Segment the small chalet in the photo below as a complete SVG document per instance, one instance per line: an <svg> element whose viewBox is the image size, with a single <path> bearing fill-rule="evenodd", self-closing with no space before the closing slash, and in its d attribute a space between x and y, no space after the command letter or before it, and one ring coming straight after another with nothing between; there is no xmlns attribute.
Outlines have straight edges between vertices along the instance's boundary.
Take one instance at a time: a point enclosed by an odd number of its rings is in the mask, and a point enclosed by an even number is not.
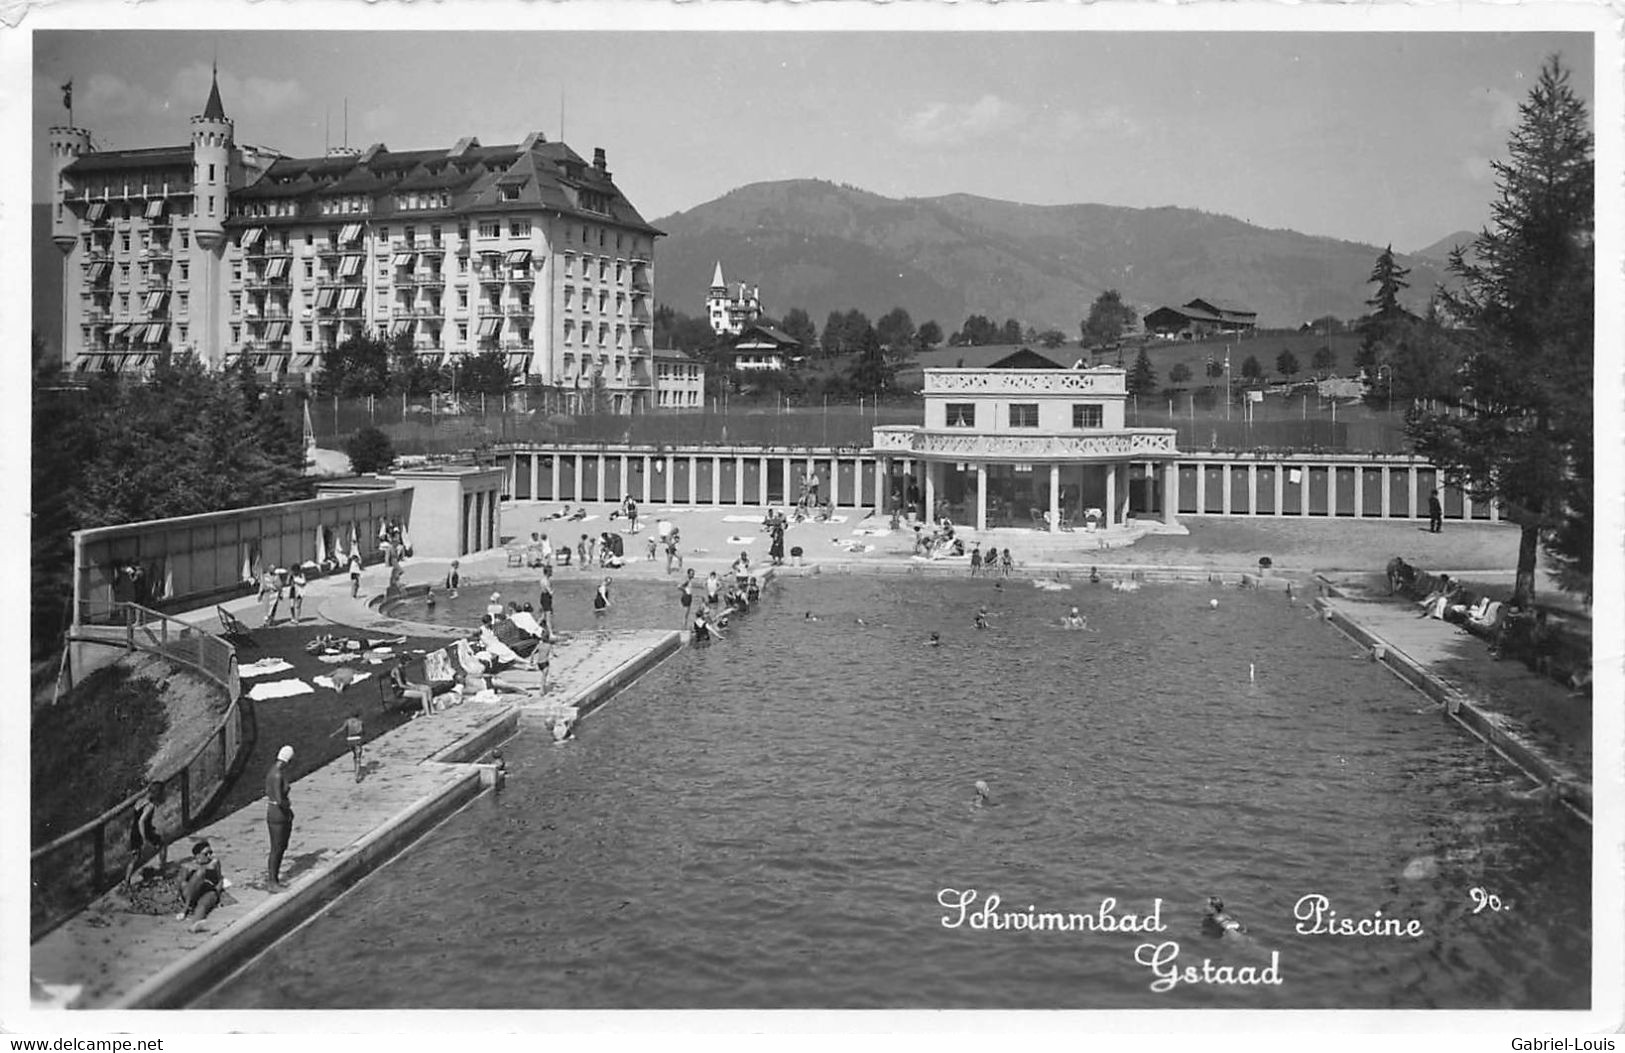
<svg viewBox="0 0 1625 1053"><path fill-rule="evenodd" d="M730 351L733 367L741 371L783 370L788 359L799 353L802 346L799 341L774 327L758 324L746 325L732 344Z"/></svg>
<svg viewBox="0 0 1625 1053"><path fill-rule="evenodd" d="M1195 298L1179 308L1163 306L1144 316L1143 323L1147 332L1164 338L1195 339L1219 333L1235 333L1249 331L1256 327L1256 311L1232 301L1204 298Z"/></svg>

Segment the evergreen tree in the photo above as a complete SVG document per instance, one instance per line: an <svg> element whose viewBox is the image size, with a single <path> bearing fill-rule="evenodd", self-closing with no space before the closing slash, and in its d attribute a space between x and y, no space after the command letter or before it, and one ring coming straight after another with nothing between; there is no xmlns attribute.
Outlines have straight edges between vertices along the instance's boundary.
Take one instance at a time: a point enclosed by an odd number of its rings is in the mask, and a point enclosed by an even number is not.
<svg viewBox="0 0 1625 1053"><path fill-rule="evenodd" d="M1126 384L1129 394L1149 396L1157 391L1157 378L1145 349L1141 348L1128 374Z"/></svg>
<svg viewBox="0 0 1625 1053"><path fill-rule="evenodd" d="M1569 85L1569 75L1555 56L1544 65L1509 141L1507 162L1493 162L1498 192L1488 225L1475 240L1473 261L1459 247L1450 258L1460 288L1444 294L1444 307L1464 324L1465 355L1456 415L1413 412L1407 422L1414 446L1475 500L1499 500L1521 531L1513 601L1528 604L1534 595L1537 558L1542 545L1557 565L1566 587L1589 589L1592 566L1594 195L1593 139L1586 107Z"/></svg>
<svg viewBox="0 0 1625 1053"><path fill-rule="evenodd" d="M1008 318L1000 331L996 342L1003 344L1016 345L1022 343L1023 329L1019 322L1013 318Z"/></svg>
<svg viewBox="0 0 1625 1053"><path fill-rule="evenodd" d="M1375 315L1379 318L1387 318L1408 313L1398 302L1399 290L1410 287L1405 280L1411 269L1398 266L1390 243L1376 262L1367 283L1378 285L1376 295L1365 303L1375 308Z"/></svg>
<svg viewBox="0 0 1625 1053"><path fill-rule="evenodd" d="M1275 362L1276 370L1290 383L1292 379L1300 370L1300 365L1296 356L1290 349L1283 349L1277 357Z"/></svg>
<svg viewBox="0 0 1625 1053"><path fill-rule="evenodd" d="M786 315L781 326L783 332L800 342L803 352L810 354L818 348L816 329L808 313L800 307L790 309Z"/></svg>
<svg viewBox="0 0 1625 1053"><path fill-rule="evenodd" d="M1182 387L1184 384L1188 383L1192 376L1192 372L1190 368L1184 361L1174 363L1169 372L1169 381L1171 385Z"/></svg>
<svg viewBox="0 0 1625 1053"><path fill-rule="evenodd" d="M848 374L848 382L852 390L864 397L879 399L891 392L895 385L895 367L888 362L876 331L873 327L867 327L860 336L855 349L857 356Z"/></svg>
<svg viewBox="0 0 1625 1053"><path fill-rule="evenodd" d="M916 332L916 347L920 350L927 350L943 343L944 337L940 325L933 319L922 324Z"/></svg>
<svg viewBox="0 0 1625 1053"><path fill-rule="evenodd" d="M1262 365L1255 355L1249 354L1242 363L1240 369L1240 375L1246 380L1261 380L1264 374Z"/></svg>
<svg viewBox="0 0 1625 1053"><path fill-rule="evenodd" d="M894 353L911 351L915 335L915 328L909 314L904 308L894 307L875 323L875 328L880 344Z"/></svg>

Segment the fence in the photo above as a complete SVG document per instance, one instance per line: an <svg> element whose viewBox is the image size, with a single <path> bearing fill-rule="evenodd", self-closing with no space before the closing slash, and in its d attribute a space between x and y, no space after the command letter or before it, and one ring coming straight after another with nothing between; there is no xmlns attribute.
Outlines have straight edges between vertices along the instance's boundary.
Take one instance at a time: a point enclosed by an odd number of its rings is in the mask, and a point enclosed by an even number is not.
<svg viewBox="0 0 1625 1053"><path fill-rule="evenodd" d="M252 703L241 696L235 650L229 643L196 626L134 604L122 604L123 624L82 628L81 642L115 645L160 656L189 667L222 686L229 703L217 726L179 770L161 779L165 792L157 810L157 826L173 841L177 833L192 829L236 779L254 744L257 729ZM129 852L128 833L141 795L135 795L75 830L31 852L31 937L35 941L121 880Z"/></svg>
<svg viewBox="0 0 1625 1053"><path fill-rule="evenodd" d="M922 423L924 403L744 408L711 406L697 411L658 410L630 415L568 415L546 412L523 393L452 402L445 400L317 400L309 404L318 445L340 450L357 429L371 424L389 435L397 453L405 455L447 455L498 443L597 444L636 446L757 446L783 448L869 447L876 426ZM1201 405L1191 401L1172 405L1160 399L1132 400L1126 411L1126 427L1175 428L1180 450L1249 449L1408 453L1402 414L1373 409L1362 404L1295 395L1246 406Z"/></svg>

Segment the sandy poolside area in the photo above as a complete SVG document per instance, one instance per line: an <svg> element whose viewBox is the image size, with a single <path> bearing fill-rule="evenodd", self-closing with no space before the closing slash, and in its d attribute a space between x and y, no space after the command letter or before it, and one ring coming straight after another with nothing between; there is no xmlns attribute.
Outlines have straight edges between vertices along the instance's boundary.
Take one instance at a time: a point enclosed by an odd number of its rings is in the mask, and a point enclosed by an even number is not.
<svg viewBox="0 0 1625 1053"><path fill-rule="evenodd" d="M1519 532L1511 524L1449 524L1441 535L1428 534L1424 522L1191 516L1180 519L1183 534L1153 533L1131 540L1116 532L1104 535L1111 547L1101 548L1101 537L1079 531L1049 534L1030 529L958 530L968 541L1014 550L1017 566L1185 566L1237 571L1256 569L1260 557L1268 556L1276 570L1286 572L1330 571L1379 574L1394 554L1424 569L1510 572L1515 567ZM680 529L685 562L703 566L729 563L743 550L757 563L766 559L769 538L759 528L765 509L654 504L639 510L643 529L636 535L624 535L625 520L608 518L615 506L586 503L590 518L580 523L546 519L562 507L554 502L515 502L502 507L499 534L521 545L533 531L546 532L555 546L563 536L573 545L583 533L622 530L629 563L623 573L665 575L664 551L649 565L646 540L664 518ZM913 530L890 531L887 519L843 508L832 522L794 524L786 534L786 548L802 547L807 563L854 565L911 561Z"/></svg>

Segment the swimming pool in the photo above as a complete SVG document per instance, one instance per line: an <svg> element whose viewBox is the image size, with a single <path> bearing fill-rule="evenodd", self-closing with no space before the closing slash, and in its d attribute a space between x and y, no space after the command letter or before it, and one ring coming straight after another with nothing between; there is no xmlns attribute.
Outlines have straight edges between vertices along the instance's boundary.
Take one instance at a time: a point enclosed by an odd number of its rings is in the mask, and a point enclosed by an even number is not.
<svg viewBox="0 0 1625 1053"><path fill-rule="evenodd" d="M1278 594L1163 584L1119 594L1102 585L1044 593L1025 583L827 576L771 584L763 605L719 642L687 649L630 688L561 749L527 733L508 745L509 787L477 801L216 991L203 1004L214 1007L691 1008L1575 1008L1589 1004L1590 830L1515 794L1523 786L1507 765L1309 613ZM971 889L1002 897L1001 911L1091 915L1159 912L1162 933L974 928L945 903ZM1137 947L1175 942L1178 966L1279 967L1280 984L1196 982L1154 992L1159 973L1136 961ZM1341 917L1415 920L1419 937L1300 934L1294 910L1316 895ZM1249 930L1245 939L1204 937L1200 923L1206 896L1218 895ZM1057 619L1076 601L1096 632L1065 631ZM664 588L645 586L655 614L674 608ZM986 603L992 628L971 629L973 610ZM973 805L975 780L990 784L989 805ZM1475 888L1504 907L1476 911Z"/></svg>

